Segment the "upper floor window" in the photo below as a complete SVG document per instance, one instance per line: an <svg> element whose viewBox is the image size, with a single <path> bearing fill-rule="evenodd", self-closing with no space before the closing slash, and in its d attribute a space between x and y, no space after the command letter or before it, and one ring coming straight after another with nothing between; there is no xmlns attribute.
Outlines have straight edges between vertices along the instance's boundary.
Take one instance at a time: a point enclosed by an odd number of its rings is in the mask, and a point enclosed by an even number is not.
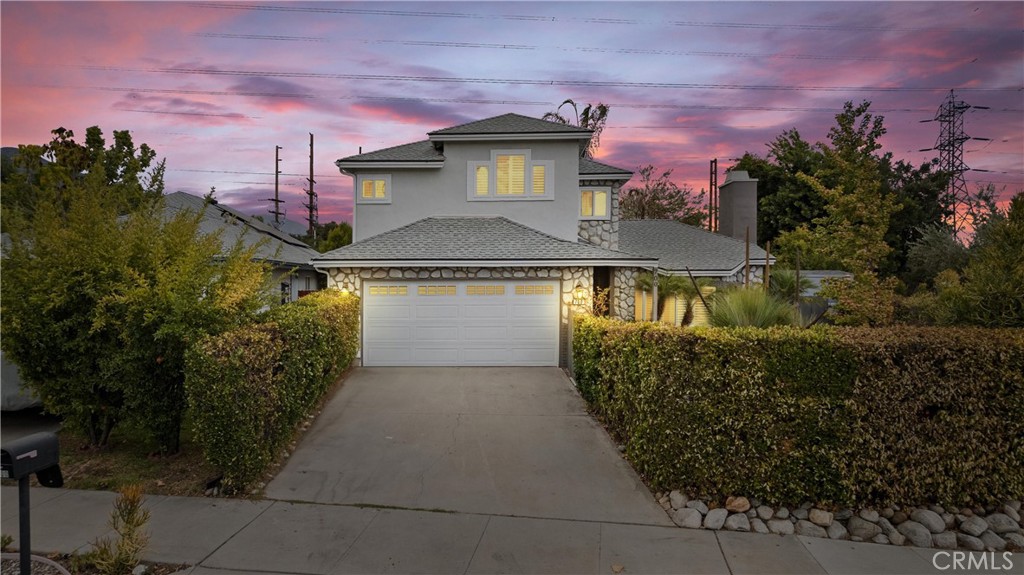
<svg viewBox="0 0 1024 575"><path fill-rule="evenodd" d="M470 200L552 199L553 161L532 160L530 150L492 150L490 161L472 161L468 163L468 196Z"/></svg>
<svg viewBox="0 0 1024 575"><path fill-rule="evenodd" d="M610 219L611 209L610 203L611 197L611 192L609 187L586 187L580 189L580 219L587 220L605 220Z"/></svg>
<svg viewBox="0 0 1024 575"><path fill-rule="evenodd" d="M357 176L356 187L356 197L358 203L391 203L391 174L367 174Z"/></svg>

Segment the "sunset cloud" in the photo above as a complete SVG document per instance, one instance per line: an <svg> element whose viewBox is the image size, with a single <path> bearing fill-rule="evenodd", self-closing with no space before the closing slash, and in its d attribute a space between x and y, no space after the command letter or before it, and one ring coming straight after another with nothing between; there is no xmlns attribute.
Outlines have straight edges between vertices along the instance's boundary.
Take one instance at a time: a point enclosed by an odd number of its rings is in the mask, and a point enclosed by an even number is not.
<svg viewBox="0 0 1024 575"><path fill-rule="evenodd" d="M1018 2L923 2L869 3L652 2L554 3L312 3L291 3L287 11L180 2L0 2L0 134L4 146L46 142L53 127L130 129L138 142L151 142L168 162L167 189L204 193L214 185L223 201L259 213L273 187L274 146L282 146L281 171L294 175L308 172L308 133L316 134L314 164L322 221L351 217L351 181L332 164L339 157L423 139L428 131L509 112L539 117L569 97L581 104L607 102L613 107L598 156L603 161L631 169L650 163L697 190L707 185L709 160L717 156L722 167L746 151L764 155L766 142L794 127L809 141L823 140L844 102L872 101L872 111L885 117L884 151L916 164L931 160L939 125L927 122L951 89L975 108L965 118L966 134L992 139L967 145L967 164L990 171L967 173L970 185L991 181L1011 192L1024 187L1024 75L1021 39L1024 5ZM301 213L303 176L281 178L289 216ZM617 85L563 85L565 81L613 83ZM421 12L462 14L458 16L416 16ZM474 81L433 81L429 78L466 78Z"/></svg>

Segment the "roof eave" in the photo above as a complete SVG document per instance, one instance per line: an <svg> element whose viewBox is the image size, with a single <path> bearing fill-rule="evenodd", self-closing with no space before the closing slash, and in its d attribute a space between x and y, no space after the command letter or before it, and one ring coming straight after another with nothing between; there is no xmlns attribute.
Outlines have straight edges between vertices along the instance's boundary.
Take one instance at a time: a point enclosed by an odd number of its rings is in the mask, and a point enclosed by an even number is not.
<svg viewBox="0 0 1024 575"><path fill-rule="evenodd" d="M617 173L586 174L579 174L579 181L592 180L628 180L632 178L633 174L632 172L621 172Z"/></svg>
<svg viewBox="0 0 1024 575"><path fill-rule="evenodd" d="M661 267L658 272L664 275L686 275L691 274L697 277L728 277L740 272L744 268L745 264L741 263L731 268L719 269L691 269L688 271L685 269ZM767 265L764 258L753 258L749 261L751 266L763 266ZM773 257L768 260L771 265L775 265L775 258Z"/></svg>
<svg viewBox="0 0 1024 575"><path fill-rule="evenodd" d="M346 160L342 159L336 161L335 164L340 170L353 169L377 168L400 169L439 169L444 167L444 160L426 161L387 161L383 160L367 161Z"/></svg>
<svg viewBox="0 0 1024 575"><path fill-rule="evenodd" d="M628 267L649 267L657 265L658 260L645 258L629 259L519 259L515 260L505 259L478 260L423 259L401 260L389 260L385 259L363 260L329 259L325 258L312 260L313 267L319 270L331 268L401 267L582 267L605 266Z"/></svg>
<svg viewBox="0 0 1024 575"><path fill-rule="evenodd" d="M428 134L431 141L515 141L538 140L589 140L593 135L589 132L536 132L532 133L483 133L469 134L465 133L455 134Z"/></svg>

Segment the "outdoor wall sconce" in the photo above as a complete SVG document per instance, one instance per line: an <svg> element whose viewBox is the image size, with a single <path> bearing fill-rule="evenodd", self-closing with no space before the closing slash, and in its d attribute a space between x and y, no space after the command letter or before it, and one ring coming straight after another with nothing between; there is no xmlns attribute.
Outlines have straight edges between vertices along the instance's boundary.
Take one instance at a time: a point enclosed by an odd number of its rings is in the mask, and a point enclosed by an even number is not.
<svg viewBox="0 0 1024 575"><path fill-rule="evenodd" d="M588 290L578 283L573 290L573 306L585 306L588 301Z"/></svg>

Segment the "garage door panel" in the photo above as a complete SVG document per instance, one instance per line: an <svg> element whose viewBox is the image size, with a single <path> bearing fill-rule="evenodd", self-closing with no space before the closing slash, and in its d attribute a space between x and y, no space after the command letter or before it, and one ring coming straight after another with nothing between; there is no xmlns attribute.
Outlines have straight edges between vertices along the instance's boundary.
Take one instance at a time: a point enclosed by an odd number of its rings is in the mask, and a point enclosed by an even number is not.
<svg viewBox="0 0 1024 575"><path fill-rule="evenodd" d="M415 317L418 319L430 319L437 320L450 319L454 320L458 318L459 305L440 305L431 303L428 305L422 305L426 302L419 300L415 310Z"/></svg>
<svg viewBox="0 0 1024 575"><path fill-rule="evenodd" d="M463 365L486 366L516 365L547 366L558 365L558 351L560 304L558 282L476 281L471 280L438 286L427 282L365 282L364 287L364 366L405 365Z"/></svg>
<svg viewBox="0 0 1024 575"><path fill-rule="evenodd" d="M407 319L411 317L411 306L407 304L399 305L377 305L373 306L373 312L371 317L381 320L386 319Z"/></svg>
<svg viewBox="0 0 1024 575"><path fill-rule="evenodd" d="M378 324L370 331L372 335L367 337L368 341L380 342L385 343L391 341L407 341L411 339L411 334L408 326L401 325L397 326L381 325Z"/></svg>
<svg viewBox="0 0 1024 575"><path fill-rule="evenodd" d="M508 329L508 337L513 340L524 343L533 341L540 342L538 345L546 346L553 339L557 341L558 331L557 327L538 326L534 327L528 326L513 326Z"/></svg>
<svg viewBox="0 0 1024 575"><path fill-rule="evenodd" d="M458 341L460 329L458 325L451 325L447 326L416 326L413 332L417 341L423 341L427 340L434 341Z"/></svg>
<svg viewBox="0 0 1024 575"><path fill-rule="evenodd" d="M508 307L503 303L498 304L472 304L466 305L463 309L463 317L469 319L505 319L508 314Z"/></svg>

